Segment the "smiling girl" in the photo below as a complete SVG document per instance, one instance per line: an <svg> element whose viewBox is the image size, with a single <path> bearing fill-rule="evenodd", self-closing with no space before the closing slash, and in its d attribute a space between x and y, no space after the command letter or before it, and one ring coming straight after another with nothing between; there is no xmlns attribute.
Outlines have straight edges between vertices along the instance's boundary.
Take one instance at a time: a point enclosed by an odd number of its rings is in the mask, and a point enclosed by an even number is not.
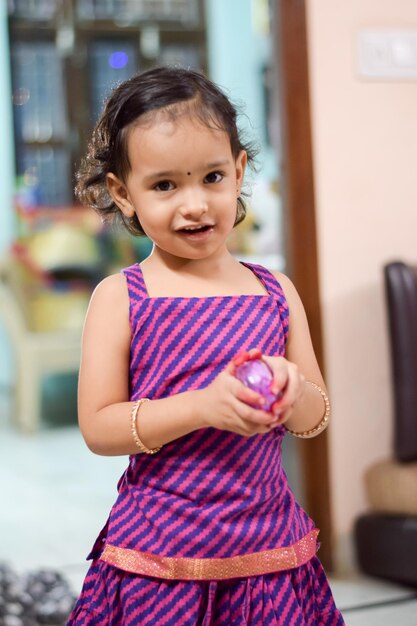
<svg viewBox="0 0 417 626"><path fill-rule="evenodd" d="M343 622L316 554L318 529L295 500L282 466L281 441L287 432L306 438L319 434L328 424L329 406L324 383L314 354L304 309L289 278L259 266L237 261L226 248L229 234L245 216L242 188L246 166L253 163L254 153L238 134L235 109L220 89L199 73L182 69L158 68L136 76L114 89L95 130L89 150L78 177L79 198L100 212L105 220L121 219L132 235L147 235L154 244L148 259L104 280L94 291L85 324L79 386L79 424L87 445L97 455L129 455L129 463L118 485L118 497L89 557L93 560L69 625L276 626L341 626ZM233 376L237 362L262 355L274 372L274 391L282 394L270 411L263 410L263 398Z"/></svg>

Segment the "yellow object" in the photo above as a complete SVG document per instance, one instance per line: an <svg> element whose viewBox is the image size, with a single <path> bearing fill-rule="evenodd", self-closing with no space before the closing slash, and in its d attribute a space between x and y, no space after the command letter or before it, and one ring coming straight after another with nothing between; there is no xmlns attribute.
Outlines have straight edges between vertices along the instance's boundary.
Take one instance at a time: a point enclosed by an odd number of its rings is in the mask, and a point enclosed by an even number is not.
<svg viewBox="0 0 417 626"><path fill-rule="evenodd" d="M90 298L90 293L85 291L71 291L65 292L55 291L51 289L43 289L36 292L32 297L29 303L29 323L32 331L37 332L48 332L62 330L77 330L82 329Z"/></svg>
<svg viewBox="0 0 417 626"><path fill-rule="evenodd" d="M52 270L57 267L90 267L96 265L99 261L99 253L98 246L94 237L90 234L81 228L70 224L59 223L33 234L28 239L26 243L29 255L39 268L45 271Z"/></svg>
<svg viewBox="0 0 417 626"><path fill-rule="evenodd" d="M33 307L37 310L33 324L45 327L49 324L55 328L47 331L34 331L29 323L32 303L36 301L36 294L22 287L21 277L15 262L9 259L0 264L0 317L5 326L14 354L13 362L15 366L14 378L14 409L13 414L20 430L27 433L37 431L40 422L42 381L43 375L73 372L78 370L80 359L82 322L76 328L74 318L80 316L80 312L70 314L72 293L56 294L52 296L64 296L60 305L60 313L49 313L50 321L42 320L46 305L41 306L40 301ZM67 324L67 328L62 328L63 323ZM74 325L70 329L68 325Z"/></svg>
<svg viewBox="0 0 417 626"><path fill-rule="evenodd" d="M228 239L228 248L232 254L242 254L249 255L255 253L253 235L256 228L256 222L254 213L253 213L248 205L245 219L233 229Z"/></svg>

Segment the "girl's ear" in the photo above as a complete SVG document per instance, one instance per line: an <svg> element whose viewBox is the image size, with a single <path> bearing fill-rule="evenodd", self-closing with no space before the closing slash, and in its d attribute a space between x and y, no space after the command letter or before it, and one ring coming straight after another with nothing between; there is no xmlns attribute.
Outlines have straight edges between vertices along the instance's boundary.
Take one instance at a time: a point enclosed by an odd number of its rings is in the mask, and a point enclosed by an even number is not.
<svg viewBox="0 0 417 626"><path fill-rule="evenodd" d="M247 163L247 152L243 149L239 154L237 158L235 163L236 171L236 177L237 187L240 195L240 190L242 185L245 171Z"/></svg>
<svg viewBox="0 0 417 626"><path fill-rule="evenodd" d="M125 185L117 176L112 173L108 173L106 176L107 189L113 200L118 207L127 218L132 218L135 214L134 206L131 203L128 191Z"/></svg>

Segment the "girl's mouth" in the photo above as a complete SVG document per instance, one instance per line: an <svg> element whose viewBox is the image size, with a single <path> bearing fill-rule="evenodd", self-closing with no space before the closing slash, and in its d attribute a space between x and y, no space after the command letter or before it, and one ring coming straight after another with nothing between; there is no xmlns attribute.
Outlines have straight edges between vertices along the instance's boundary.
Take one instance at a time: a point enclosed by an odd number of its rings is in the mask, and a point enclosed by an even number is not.
<svg viewBox="0 0 417 626"><path fill-rule="evenodd" d="M203 225L199 226L196 226L186 227L180 230L187 232L200 232L208 230L210 227L211 229L211 225Z"/></svg>
<svg viewBox="0 0 417 626"><path fill-rule="evenodd" d="M206 238L210 235L215 226L206 224L206 225L187 227L178 230L178 232L183 235L188 239L193 240L201 240Z"/></svg>

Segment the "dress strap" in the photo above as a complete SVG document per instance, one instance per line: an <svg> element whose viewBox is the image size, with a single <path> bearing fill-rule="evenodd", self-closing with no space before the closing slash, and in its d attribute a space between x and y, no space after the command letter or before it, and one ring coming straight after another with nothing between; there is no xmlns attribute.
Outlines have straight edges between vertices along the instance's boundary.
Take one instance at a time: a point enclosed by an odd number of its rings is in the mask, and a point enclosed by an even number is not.
<svg viewBox="0 0 417 626"><path fill-rule="evenodd" d="M139 262L133 265L128 267L121 270L125 277L126 278L130 302L134 302L148 297L148 292L144 280L141 268Z"/></svg>
<svg viewBox="0 0 417 626"><path fill-rule="evenodd" d="M240 263L252 271L265 288L267 292L275 298L277 302L280 316L284 331L285 341L288 339L289 319L289 309L287 300L283 288L271 271L260 265L244 262Z"/></svg>

